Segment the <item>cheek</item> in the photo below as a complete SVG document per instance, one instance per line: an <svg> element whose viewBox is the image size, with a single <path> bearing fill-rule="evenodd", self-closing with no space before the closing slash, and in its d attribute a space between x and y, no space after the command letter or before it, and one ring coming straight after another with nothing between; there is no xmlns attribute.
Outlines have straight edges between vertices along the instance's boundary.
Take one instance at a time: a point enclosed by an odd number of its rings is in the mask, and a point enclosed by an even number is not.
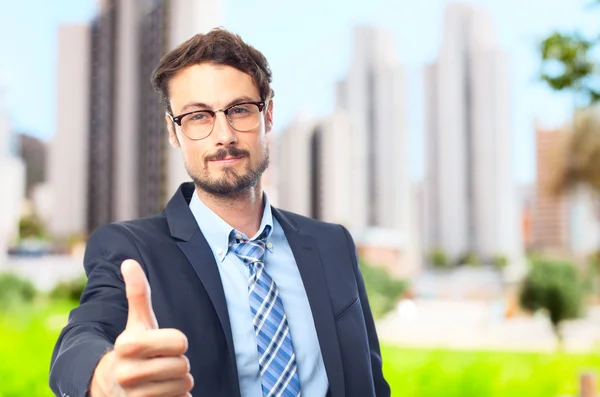
<svg viewBox="0 0 600 397"><path fill-rule="evenodd" d="M197 142L189 142L189 141L181 144L181 148L187 164L194 166L194 168L201 167L203 164L203 160L205 151L202 145Z"/></svg>

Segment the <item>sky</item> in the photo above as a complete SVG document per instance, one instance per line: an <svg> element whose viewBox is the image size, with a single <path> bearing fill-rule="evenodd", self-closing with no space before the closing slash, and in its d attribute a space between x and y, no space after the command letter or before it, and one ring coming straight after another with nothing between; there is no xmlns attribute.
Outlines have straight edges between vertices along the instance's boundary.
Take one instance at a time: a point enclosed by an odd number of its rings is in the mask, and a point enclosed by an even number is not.
<svg viewBox="0 0 600 397"><path fill-rule="evenodd" d="M417 180L423 177L423 122L422 67L435 60L442 40L443 14L447 2L443 0L372 0L368 2L353 0L305 0L298 2L275 0L222 0L222 26L237 33L265 54L273 71L275 98L275 125L280 132L298 115L325 116L334 109L334 83L345 76L351 60L352 30L356 24L367 24L391 30L396 38L396 53L405 70L408 138L410 174ZM587 8L588 0L470 0L465 2L480 5L492 13L498 45L509 54L511 69L512 112L511 119L515 178L518 183L529 183L535 178L534 135L536 120L549 127L559 126L568 119L572 102L569 97L551 92L536 79L539 66L536 49L539 40L555 29L568 31L579 30L591 35L600 31L595 29L600 11ZM28 133L49 141L55 132L57 45L56 39L58 26L63 23L87 23L95 16L97 0L0 0L0 88L15 131Z"/></svg>

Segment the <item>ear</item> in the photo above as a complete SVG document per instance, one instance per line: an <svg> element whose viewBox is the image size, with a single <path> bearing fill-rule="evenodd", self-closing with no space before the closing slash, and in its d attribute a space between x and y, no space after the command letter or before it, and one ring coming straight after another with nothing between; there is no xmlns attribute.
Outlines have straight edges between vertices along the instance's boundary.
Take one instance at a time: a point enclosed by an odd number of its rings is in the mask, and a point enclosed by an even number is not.
<svg viewBox="0 0 600 397"><path fill-rule="evenodd" d="M180 147L180 143L176 133L176 124L172 120L168 114L165 114L165 119L169 136L169 141L170 145L174 148L178 148Z"/></svg>
<svg viewBox="0 0 600 397"><path fill-rule="evenodd" d="M266 107L265 115L266 131L267 133L271 131L273 127L273 101L274 100L270 99L267 104L267 109Z"/></svg>

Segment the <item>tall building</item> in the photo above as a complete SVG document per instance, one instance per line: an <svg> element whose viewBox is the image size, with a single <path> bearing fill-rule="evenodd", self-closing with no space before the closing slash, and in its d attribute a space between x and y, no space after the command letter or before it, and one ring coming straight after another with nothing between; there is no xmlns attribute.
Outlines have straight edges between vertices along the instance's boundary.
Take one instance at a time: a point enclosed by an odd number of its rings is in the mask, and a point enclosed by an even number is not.
<svg viewBox="0 0 600 397"><path fill-rule="evenodd" d="M172 49L190 38L197 33L204 33L221 24L221 2L218 0L164 0L169 6L168 35L168 50ZM167 191L169 198L177 189L181 183L190 180L184 165L183 158L180 150L167 146L167 159L168 163L167 180Z"/></svg>
<svg viewBox="0 0 600 397"><path fill-rule="evenodd" d="M351 203L355 190L352 184L351 143L347 136L351 129L350 122L345 112L338 110L328 117L316 120L303 116L298 118L278 137L277 154L279 159L277 163L279 204L282 208L320 220L344 224L350 228L355 226Z"/></svg>
<svg viewBox="0 0 600 397"><path fill-rule="evenodd" d="M0 91L0 179L3 183L0 183L0 268L6 263L9 244L18 236L18 226L25 196L25 167L23 161L14 154L14 143L6 104L4 102L3 92Z"/></svg>
<svg viewBox="0 0 600 397"><path fill-rule="evenodd" d="M168 37L169 17L168 8L166 2L159 2L147 12L141 22L139 38L139 48L140 54L139 71L137 79L140 89L140 93L138 99L139 107L137 111L139 123L138 127L140 132L137 138L138 181L137 190L139 216L145 216L159 211L172 193L168 184L169 166L168 160L169 150L168 134L165 128L164 107L155 92L150 82L150 76L161 58L168 50L169 46Z"/></svg>
<svg viewBox="0 0 600 397"><path fill-rule="evenodd" d="M116 220L114 198L115 184L114 170L120 167L116 164L115 141L116 130L115 121L116 97L115 47L118 40L116 31L117 17L117 0L106 0L101 3L100 15L91 23L91 57L89 101L89 120L87 198L87 221L86 230L90 232L102 225ZM128 133L135 134L135 130Z"/></svg>
<svg viewBox="0 0 600 397"><path fill-rule="evenodd" d="M469 4L452 4L446 8L444 38L437 61L425 69L427 178L426 195L426 249L441 248L454 259L471 252L486 260L502 254L514 262L520 261L522 252L516 186L513 181L511 147L510 81L507 55L495 43L491 16L486 12Z"/></svg>
<svg viewBox="0 0 600 397"><path fill-rule="evenodd" d="M557 249L566 249L568 245L569 226L568 221L568 203L567 196L563 194L556 194L553 190L553 186L560 171L568 137L568 132L563 129L543 129L536 125L536 170L537 174L534 199L532 209L532 235L531 248L538 250Z"/></svg>
<svg viewBox="0 0 600 397"><path fill-rule="evenodd" d="M26 188L27 196L31 197L34 188L37 185L45 182L47 177L46 174L46 170L48 146L46 142L27 134L19 133L17 137L18 155L24 162L26 166Z"/></svg>
<svg viewBox="0 0 600 397"><path fill-rule="evenodd" d="M532 240L530 248L538 251L572 255L583 257L597 251L600 238L600 224L598 220L598 211L595 195L584 186L578 186L568 192L558 192L554 189L557 179L564 168L572 132L572 125L568 124L560 128L548 129L536 125L536 163L537 177L532 212Z"/></svg>
<svg viewBox="0 0 600 397"><path fill-rule="evenodd" d="M88 26L66 25L58 28L58 57L60 61L57 66L57 104L56 133L49 145L48 162L48 180L50 193L45 196L52 201L48 227L52 234L58 238L84 234L87 230L87 219L89 178L95 176L106 164L96 160L103 147L99 145L89 146L90 130L89 120L90 116L90 100L90 30ZM96 168L88 166L93 159ZM97 193L102 197L103 191Z"/></svg>
<svg viewBox="0 0 600 397"><path fill-rule="evenodd" d="M101 3L100 14L92 23L92 52L90 134L89 145L91 149L89 158L88 231L92 230L105 223L144 216L161 211L164 206L181 182L189 180L180 152L169 147L165 119L165 110L150 83L151 74L161 57L168 51L197 33L205 32L218 25L219 2L204 0L106 0Z"/></svg>
<svg viewBox="0 0 600 397"><path fill-rule="evenodd" d="M276 146L278 155L276 166L278 170L279 205L284 209L306 216L313 217L317 211L311 200L315 184L311 179L313 164L311 160L313 156L311 149L311 141L318 123L317 121L309 118L305 115L298 115L294 121L282 132L278 138Z"/></svg>
<svg viewBox="0 0 600 397"><path fill-rule="evenodd" d="M396 57L394 40L390 32L367 26L358 26L354 32L354 44L353 59L346 79L337 85L337 105L347 113L352 127L344 139L352 142L347 155L351 160L351 173L353 192L351 199L352 212L356 230L363 230L368 227L379 227L400 230L407 234L409 228L409 217L410 185L408 173L407 149L405 128L404 73ZM336 146L326 149L332 152L337 150Z"/></svg>

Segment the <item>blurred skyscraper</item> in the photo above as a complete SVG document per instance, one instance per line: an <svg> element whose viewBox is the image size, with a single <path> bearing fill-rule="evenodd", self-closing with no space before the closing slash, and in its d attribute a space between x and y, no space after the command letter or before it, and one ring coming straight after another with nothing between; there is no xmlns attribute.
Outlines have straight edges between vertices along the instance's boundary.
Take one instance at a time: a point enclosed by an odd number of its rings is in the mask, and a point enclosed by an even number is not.
<svg viewBox="0 0 600 397"><path fill-rule="evenodd" d="M90 178L90 190L97 179L101 182L92 189L104 191L104 197L94 194L90 196L89 231L109 221L130 219L160 212L179 184L188 179L180 153L168 145L164 114L165 110L150 83L151 74L161 57L167 52L195 34L205 32L218 25L219 15L219 2L204 0L113 0L103 2L101 13L93 25L92 45L94 57L92 82L97 82L92 88L92 98L97 104L98 112L92 112L92 140L97 139L100 145L109 149L100 154L103 166L91 168L98 171L98 178ZM95 125L100 130L94 135Z"/></svg>
<svg viewBox="0 0 600 397"><path fill-rule="evenodd" d="M404 71L400 65L396 55L396 44L391 32L368 26L355 27L353 57L346 80L338 83L337 90L337 105L348 114L352 127L345 138L351 142L348 154L351 158L350 166L352 190L351 195L353 224L358 229L373 227L393 229L408 233L410 221L410 189L405 124L405 100ZM329 152L339 150L334 146L325 148Z"/></svg>
<svg viewBox="0 0 600 397"><path fill-rule="evenodd" d="M362 233L368 228L386 228L408 234L410 190L404 123L404 99L403 72L395 55L393 37L388 32L372 27L360 26L355 29L353 42L354 54L347 79L337 85L337 106L333 114L321 120L312 120L304 115L299 116L282 135L280 145L280 193L281 207L320 219L341 223L358 233Z"/></svg>
<svg viewBox="0 0 600 397"><path fill-rule="evenodd" d="M108 222L130 219L159 212L181 182L188 179L180 152L169 147L165 121L165 110L150 83L151 74L161 57L172 48L196 34L205 32L218 25L220 5L219 1L197 0L104 0L99 3L99 14L92 22L85 43L77 41L77 57L71 66L59 56L59 119L54 158L62 158L67 150L77 150L76 158L66 162L55 174L62 173L64 180L72 171L73 162L80 163L79 152L85 157L85 186L76 186L84 202L85 222L83 227L70 227L68 233L58 230L59 234L87 233ZM87 117L86 126L64 127L68 120L65 116L63 125L60 116L61 99L79 110L76 114ZM87 81L80 81L75 73L75 80L60 81L60 70L67 74L70 67L85 67L89 71ZM55 183L52 189L59 196L66 196L63 184ZM85 142L68 143L73 135L85 136ZM67 206L60 200L56 200L56 207ZM72 38L64 37L63 41L75 40L76 34ZM80 225L77 205L76 224ZM78 184L81 177L72 182ZM76 115L75 124L80 120Z"/></svg>
<svg viewBox="0 0 600 397"><path fill-rule="evenodd" d="M348 135L352 127L344 111L337 111L331 115L322 119L312 119L306 115L298 115L295 121L284 131L277 141L276 150L279 159L277 163L279 204L282 208L317 219L332 222L340 223L352 228L356 225L351 206L355 190L352 185L351 143Z"/></svg>
<svg viewBox="0 0 600 397"><path fill-rule="evenodd" d="M521 260L522 249L517 204L517 193L512 171L511 138L510 85L508 57L495 42L491 15L475 6L464 4L452 4L446 9L444 39L437 62L425 68L427 174L426 179L426 245L428 249L441 248L453 259L472 252L485 260L501 255L513 260Z"/></svg>
<svg viewBox="0 0 600 397"><path fill-rule="evenodd" d="M582 187L568 193L559 193L553 190L553 186L565 166L566 154L572 129L572 125L567 125L561 128L547 129L536 126L536 168L537 172L536 191L533 210L532 235L533 239L531 248L543 252L573 254L577 256L586 256L597 250L600 239L600 228L594 196L590 191Z"/></svg>
<svg viewBox="0 0 600 397"><path fill-rule="evenodd" d="M100 145L89 146L90 140L90 96L90 29L86 26L69 25L60 27L58 31L57 104L56 133L50 144L48 173L49 195L52 205L48 225L52 234L59 238L86 233L88 219L88 176L98 175L104 164L97 160L105 148ZM98 196L103 197L106 192L100 191ZM97 127L93 132L98 133Z"/></svg>
<svg viewBox="0 0 600 397"><path fill-rule="evenodd" d="M0 183L0 269L6 262L8 244L18 236L18 228L24 200L25 196L25 167L23 161L15 155L14 141L8 114L7 104L5 103L4 92L0 91L0 179L3 183Z"/></svg>
<svg viewBox="0 0 600 397"><path fill-rule="evenodd" d="M27 196L31 197L36 186L45 182L47 178L46 174L48 146L46 142L42 140L27 134L19 133L17 137L18 155L24 162L26 166L26 188Z"/></svg>
<svg viewBox="0 0 600 397"><path fill-rule="evenodd" d="M568 245L568 204L566 195L559 195L553 192L553 186L562 167L568 134L564 129L546 129L536 126L536 172L537 176L535 192L532 209L532 248L537 250L558 249L565 250Z"/></svg>

